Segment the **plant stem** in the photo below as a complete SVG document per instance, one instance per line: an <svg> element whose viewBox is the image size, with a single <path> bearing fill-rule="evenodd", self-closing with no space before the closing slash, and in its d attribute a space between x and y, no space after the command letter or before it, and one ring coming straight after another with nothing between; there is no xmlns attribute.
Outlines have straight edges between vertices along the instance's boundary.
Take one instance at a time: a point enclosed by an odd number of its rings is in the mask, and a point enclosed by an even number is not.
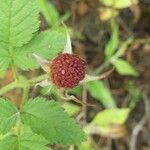
<svg viewBox="0 0 150 150"><path fill-rule="evenodd" d="M29 80L29 82L32 86L33 85L39 82L48 78L48 75L46 74L42 75L41 75L32 79Z"/></svg>
<svg viewBox="0 0 150 150"><path fill-rule="evenodd" d="M133 42L133 38L130 38L128 39L124 42L122 43L118 51L109 59L105 62L98 68L97 69L95 72L97 73L95 74L99 74L100 73L106 68L113 62L118 58L122 56L126 50L129 45Z"/></svg>
<svg viewBox="0 0 150 150"><path fill-rule="evenodd" d="M9 91L16 88L23 88L24 90L24 88L29 88L39 82L43 80L47 79L47 74L45 75L46 74L42 75L41 75L32 79L26 81L26 83L23 81L15 81L11 83L0 89L0 96ZM26 89L26 91L27 93L27 89Z"/></svg>
<svg viewBox="0 0 150 150"><path fill-rule="evenodd" d="M30 86L26 86L28 87L24 87L23 90L23 94L21 103L20 108L22 108L22 107L28 98L29 90L30 90Z"/></svg>
<svg viewBox="0 0 150 150"><path fill-rule="evenodd" d="M7 92L13 89L18 88L21 86L21 84L20 86L17 82L13 82L0 89L0 95L2 95Z"/></svg>
<svg viewBox="0 0 150 150"><path fill-rule="evenodd" d="M116 53L115 55L114 55L107 61L103 64L96 70L96 74L99 74L100 73L106 68L113 62L118 58L122 56L127 48L129 44L133 43L131 42L143 44L148 43L150 43L150 38L138 39L134 39L133 41L133 38L129 38L127 41L123 42L120 48Z"/></svg>
<svg viewBox="0 0 150 150"><path fill-rule="evenodd" d="M133 42L133 38L129 38L129 39L122 43L121 47L120 48L109 60L110 63L114 62L117 58L121 57L125 52L128 46Z"/></svg>
<svg viewBox="0 0 150 150"><path fill-rule="evenodd" d="M136 40L135 38L134 43L138 43L143 44L150 43L150 38L139 38L137 39Z"/></svg>
<svg viewBox="0 0 150 150"><path fill-rule="evenodd" d="M19 77L17 71L17 70L13 62L11 62L11 66L15 80L18 81L19 81Z"/></svg>

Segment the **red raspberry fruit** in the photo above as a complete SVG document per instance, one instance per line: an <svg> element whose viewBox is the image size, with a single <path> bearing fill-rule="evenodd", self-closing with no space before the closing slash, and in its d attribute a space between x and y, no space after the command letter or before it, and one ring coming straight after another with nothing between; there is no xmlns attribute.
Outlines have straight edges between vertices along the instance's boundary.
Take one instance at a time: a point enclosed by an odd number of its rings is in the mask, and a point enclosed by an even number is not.
<svg viewBox="0 0 150 150"><path fill-rule="evenodd" d="M84 79L86 71L86 65L85 61L80 58L74 54L71 54L65 53L57 56L52 62L50 66L50 77L52 82L59 88L63 88L65 89L72 88L77 85L78 85L79 82Z"/></svg>

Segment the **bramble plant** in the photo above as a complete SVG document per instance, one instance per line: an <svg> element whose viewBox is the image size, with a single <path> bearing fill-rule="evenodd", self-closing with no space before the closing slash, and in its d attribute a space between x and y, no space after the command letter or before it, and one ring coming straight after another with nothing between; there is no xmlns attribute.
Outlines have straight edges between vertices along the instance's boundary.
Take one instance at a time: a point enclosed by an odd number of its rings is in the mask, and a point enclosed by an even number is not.
<svg viewBox="0 0 150 150"><path fill-rule="evenodd" d="M71 40L68 31L60 26L62 20L64 20L70 15L68 14L61 19L58 13L51 3L48 6L46 0L0 0L0 75L10 69L13 73L14 81L5 86L0 89L0 96L4 96L9 91L16 89L21 89L22 98L19 106L16 106L11 100L4 97L0 97L0 150L50 150L49 145L55 144L72 145L78 145L78 149L83 149L81 144L83 141L89 142L89 136L87 141L85 134L74 120L70 118L70 114L81 110L76 106L67 105L63 106L71 110L69 115L57 101L68 101L73 100L80 103L85 104L81 102L73 95L69 95L70 89L74 92L76 91L71 89L79 84L78 88L80 88L80 84L87 82L87 89L92 96L103 104L106 110L98 113L95 117L84 129L88 134L92 133L92 128L97 127L100 134L107 136L109 133L111 123L122 126L125 122L131 109L127 108L117 108L116 104L111 92L105 83L100 79L104 78L106 74L100 76L91 76L86 74L86 62L73 53L72 52ZM105 60L103 64L95 70L95 74L98 75L110 66L113 66L119 74L124 75L137 76L138 74L134 67L125 60L121 58L127 48L132 42L134 38L130 38L123 42L119 40L119 28L115 18L111 23L112 34L110 40L106 46L105 51ZM47 88L49 93L53 95L54 99L48 99L41 96L33 98L29 97L31 88L39 85L42 86L43 91ZM40 11L42 12L48 24L52 28L41 32L39 30L40 25L39 16ZM30 72L41 67L46 72L33 78L28 78L24 72ZM132 96L136 97L131 90ZM132 103L132 107L134 107L134 103Z"/></svg>
<svg viewBox="0 0 150 150"><path fill-rule="evenodd" d="M0 150L46 150L50 149L47 145L56 143L63 144L79 144L87 138L84 133L80 128L61 107L58 102L41 97L29 98L29 91L32 86L38 85L44 85L52 83L53 88L58 89L57 96L62 96L62 91L67 88L77 85L85 76L85 62L77 56L71 53L71 42L68 34L66 47L65 48L66 38L66 33L64 29L60 28L49 30L38 32L40 23L39 20L39 5L37 0L5 0L7 1L0 0L0 19L1 23L0 28L0 72L6 71L8 68L12 69L14 80L13 82L5 86L0 89L0 96L4 95L8 91L18 88L22 88L22 100L20 106L18 107L6 98L0 98ZM48 73L29 79L21 72L28 71L39 68L39 63L42 68L48 72ZM64 61L62 64L62 70L57 71L57 65L60 66L59 61L55 63L57 60L56 56L62 51L65 46L64 54L59 54ZM62 73L62 75L66 75L66 70L72 61L72 68L67 72L68 74L60 79L57 77L57 73ZM51 67L50 59L52 60L56 58L53 62ZM65 81L68 79L72 80L69 82ZM51 74L49 69L52 69ZM50 60L48 62L44 59ZM60 88L59 85L63 85Z"/></svg>

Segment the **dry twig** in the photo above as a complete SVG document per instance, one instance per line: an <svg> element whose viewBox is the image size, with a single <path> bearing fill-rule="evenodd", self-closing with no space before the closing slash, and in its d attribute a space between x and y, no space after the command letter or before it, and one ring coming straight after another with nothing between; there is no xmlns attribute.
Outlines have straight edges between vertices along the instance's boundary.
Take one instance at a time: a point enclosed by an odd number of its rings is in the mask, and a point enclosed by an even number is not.
<svg viewBox="0 0 150 150"><path fill-rule="evenodd" d="M150 110L149 106L149 102L147 94L144 92L143 93L143 98L145 106L145 113L141 120L139 122L134 128L132 132L130 146L130 150L136 150L136 144L138 135L143 128L143 127L147 121L149 116Z"/></svg>

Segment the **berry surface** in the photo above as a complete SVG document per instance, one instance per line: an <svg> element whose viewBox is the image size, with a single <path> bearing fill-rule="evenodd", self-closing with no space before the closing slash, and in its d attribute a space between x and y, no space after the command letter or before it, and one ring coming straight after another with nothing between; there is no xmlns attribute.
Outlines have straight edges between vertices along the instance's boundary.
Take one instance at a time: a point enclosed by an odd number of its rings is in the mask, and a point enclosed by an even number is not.
<svg viewBox="0 0 150 150"><path fill-rule="evenodd" d="M57 56L52 62L50 66L50 78L53 83L59 88L62 88L67 89L72 88L78 85L80 81L84 79L86 71L86 65L85 61L77 56L78 55L65 53Z"/></svg>

